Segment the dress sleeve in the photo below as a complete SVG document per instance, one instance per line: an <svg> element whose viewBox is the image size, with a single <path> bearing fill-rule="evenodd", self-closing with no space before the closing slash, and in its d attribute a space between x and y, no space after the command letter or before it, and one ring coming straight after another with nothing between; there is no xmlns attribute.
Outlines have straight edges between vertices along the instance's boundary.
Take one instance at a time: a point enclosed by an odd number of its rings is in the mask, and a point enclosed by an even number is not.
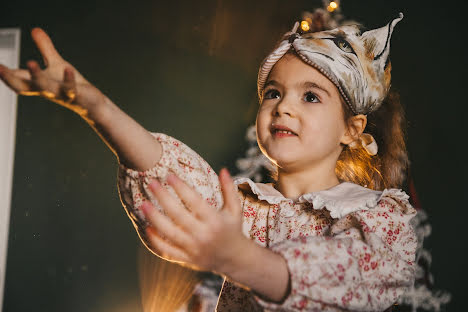
<svg viewBox="0 0 468 312"><path fill-rule="evenodd" d="M290 292L282 303L274 303L263 299L258 296L254 296L258 303L269 310L306 311L383 311L392 306L405 291L413 285L415 276L415 256L417 245L417 237L410 221L416 214L416 210L409 204L407 195L400 190L390 189L383 192L375 207L371 209L355 211L338 220L332 225L330 235L325 237L304 237L279 243L270 248L286 259L290 275Z"/></svg>
<svg viewBox="0 0 468 312"><path fill-rule="evenodd" d="M148 188L149 183L154 179L158 179L176 198L178 198L175 192L166 182L166 177L169 173L173 173L183 180L190 186L197 190L216 210L221 208L223 204L222 195L220 189L219 181L216 173L203 158L183 143L167 135L160 133L152 133L156 140L160 142L162 146L162 155L159 161L154 167L144 171L138 171L128 168L122 164L119 164L118 177L118 188L121 201L139 236L145 245L148 246L144 230L147 224L144 215L140 209L142 203L146 200L150 200L158 209L164 213L163 209L153 197Z"/></svg>

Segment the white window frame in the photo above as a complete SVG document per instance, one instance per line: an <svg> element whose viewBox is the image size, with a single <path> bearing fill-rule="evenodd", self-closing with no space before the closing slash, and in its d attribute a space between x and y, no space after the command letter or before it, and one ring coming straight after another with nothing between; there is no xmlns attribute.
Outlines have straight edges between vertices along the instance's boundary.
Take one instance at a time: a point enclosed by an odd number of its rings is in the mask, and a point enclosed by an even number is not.
<svg viewBox="0 0 468 312"><path fill-rule="evenodd" d="M17 108L17 95L12 91L2 82L0 82L0 310L3 305L3 301L5 280L9 228L13 174ZM18 68L20 51L20 28L0 28L0 63L10 68Z"/></svg>

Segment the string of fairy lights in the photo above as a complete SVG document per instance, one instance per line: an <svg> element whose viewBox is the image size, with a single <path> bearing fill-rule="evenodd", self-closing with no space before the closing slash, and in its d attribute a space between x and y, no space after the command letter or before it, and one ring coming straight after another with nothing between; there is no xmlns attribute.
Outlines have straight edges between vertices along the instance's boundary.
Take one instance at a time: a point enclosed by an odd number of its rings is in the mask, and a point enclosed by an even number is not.
<svg viewBox="0 0 468 312"><path fill-rule="evenodd" d="M306 32L315 27L313 27L314 19L314 14L309 12L304 12L302 22L301 20L300 26L302 31ZM329 13L338 13L340 10L340 1L333 1L323 0L323 6Z"/></svg>

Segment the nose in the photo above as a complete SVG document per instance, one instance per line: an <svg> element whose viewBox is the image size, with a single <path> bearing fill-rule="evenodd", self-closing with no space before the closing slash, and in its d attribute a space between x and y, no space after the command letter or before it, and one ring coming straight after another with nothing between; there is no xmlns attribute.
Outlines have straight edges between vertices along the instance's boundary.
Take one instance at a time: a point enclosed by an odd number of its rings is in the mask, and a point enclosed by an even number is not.
<svg viewBox="0 0 468 312"><path fill-rule="evenodd" d="M275 116L287 115L291 117L295 116L294 111L294 107L292 99L289 97L283 97L276 105L274 112L273 112Z"/></svg>

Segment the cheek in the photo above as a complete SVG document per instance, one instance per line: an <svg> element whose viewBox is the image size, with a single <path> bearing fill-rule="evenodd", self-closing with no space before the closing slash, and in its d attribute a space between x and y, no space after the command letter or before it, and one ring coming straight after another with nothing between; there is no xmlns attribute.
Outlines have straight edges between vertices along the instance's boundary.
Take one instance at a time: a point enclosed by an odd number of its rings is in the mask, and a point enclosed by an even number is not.
<svg viewBox="0 0 468 312"><path fill-rule="evenodd" d="M260 108L257 114L256 123L257 138L261 138L260 139L264 137L269 130L270 122L269 113L264 109Z"/></svg>
<svg viewBox="0 0 468 312"><path fill-rule="evenodd" d="M320 147L324 148L327 146L339 146L342 135L344 132L344 121L340 119L334 114L324 114L319 118L312 120L308 120L305 129L310 135L307 136L308 140L311 140L310 144Z"/></svg>
<svg viewBox="0 0 468 312"><path fill-rule="evenodd" d="M256 132L257 140L258 144L261 144L261 138L263 134L261 128L261 120L258 118L257 117L256 124Z"/></svg>

